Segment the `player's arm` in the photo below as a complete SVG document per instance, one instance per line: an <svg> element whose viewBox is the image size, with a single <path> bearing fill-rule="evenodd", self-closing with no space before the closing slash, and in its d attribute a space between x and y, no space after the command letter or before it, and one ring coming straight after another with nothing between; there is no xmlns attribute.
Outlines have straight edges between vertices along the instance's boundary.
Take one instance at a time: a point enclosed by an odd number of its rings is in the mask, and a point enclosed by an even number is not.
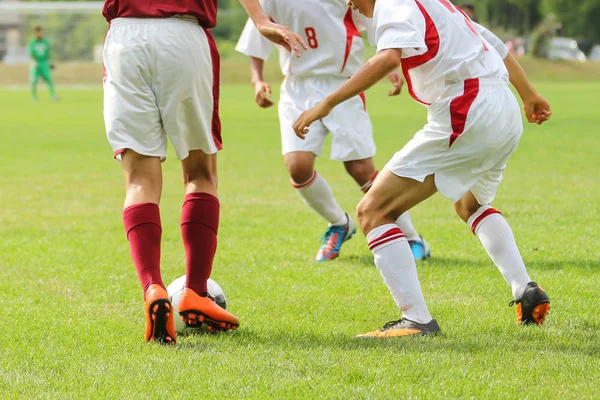
<svg viewBox="0 0 600 400"><path fill-rule="evenodd" d="M489 44L490 43L502 58L509 73L510 82L516 89L522 101L527 120L531 123L541 124L549 119L552 113L548 101L539 94L527 77L524 70L514 56L510 54L508 47L491 31L479 24L473 23L477 30Z"/></svg>
<svg viewBox="0 0 600 400"><path fill-rule="evenodd" d="M397 69L401 65L402 49L389 48L379 52L373 57L354 75L348 80L337 90L326 98L319 104L313 108L302 113L294 125L294 131L299 138L304 139L309 127L312 123L325 117L339 104L360 94L368 89Z"/></svg>
<svg viewBox="0 0 600 400"><path fill-rule="evenodd" d="M376 47L375 36L375 30L372 23L372 20L364 16L357 11L353 11L352 16L355 26L358 28L359 32L366 32L367 34L369 44ZM404 83L404 79L398 70L396 70L387 75L391 83L392 83L393 89L388 92L388 96L396 96L400 94Z"/></svg>
<svg viewBox="0 0 600 400"><path fill-rule="evenodd" d="M293 32L286 26L280 25L273 22L266 16L258 0L239 0L242 5L260 33L265 37L275 43L282 46L288 50L295 53L298 58L300 55L300 46L306 50L309 48L301 37Z"/></svg>
<svg viewBox="0 0 600 400"><path fill-rule="evenodd" d="M550 104L544 97L539 94L527 77L525 72L517 60L512 54L508 54L504 60L505 65L509 73L510 81L517 91L523 103L524 110L527 120L531 123L541 124L549 119L552 114Z"/></svg>
<svg viewBox="0 0 600 400"><path fill-rule="evenodd" d="M268 108L274 105L273 101L269 98L272 94L271 88L269 84L264 80L264 74L263 76L265 60L255 57L250 56L251 73L251 77L255 92L255 100L259 107L264 108Z"/></svg>
<svg viewBox="0 0 600 400"><path fill-rule="evenodd" d="M236 46L236 50L250 58L251 76L251 81L255 90L255 100L260 107L265 108L271 107L273 103L269 98L271 95L271 89L269 84L265 82L263 74L265 61L267 60L272 52L275 45L260 34L251 20L248 20L244 29Z"/></svg>

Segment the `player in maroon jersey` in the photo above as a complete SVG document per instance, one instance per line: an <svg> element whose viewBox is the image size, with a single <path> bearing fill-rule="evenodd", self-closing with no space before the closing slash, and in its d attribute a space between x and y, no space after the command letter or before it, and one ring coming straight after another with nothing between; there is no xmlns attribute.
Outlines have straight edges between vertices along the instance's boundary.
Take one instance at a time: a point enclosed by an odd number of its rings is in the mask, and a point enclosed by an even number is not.
<svg viewBox="0 0 600 400"><path fill-rule="evenodd" d="M104 48L104 114L107 136L117 158L122 161L125 174L126 188L123 221L130 245L131 255L144 290L146 323L145 340L173 344L176 340L171 304L160 274L161 221L159 209L162 187L161 161L165 159L168 138L181 162L186 195L181 216L181 231L186 253L186 285L179 304L179 312L188 326L208 325L213 332L238 328L239 319L216 304L206 291L216 249L220 207L217 195L217 152L222 148L219 112L219 54L210 31L216 24L217 0L160 0L151 2L138 0L105 0L103 13L110 25ZM271 22L264 14L257 0L240 0L261 34L299 56L299 46L306 47L302 39L285 27Z"/></svg>

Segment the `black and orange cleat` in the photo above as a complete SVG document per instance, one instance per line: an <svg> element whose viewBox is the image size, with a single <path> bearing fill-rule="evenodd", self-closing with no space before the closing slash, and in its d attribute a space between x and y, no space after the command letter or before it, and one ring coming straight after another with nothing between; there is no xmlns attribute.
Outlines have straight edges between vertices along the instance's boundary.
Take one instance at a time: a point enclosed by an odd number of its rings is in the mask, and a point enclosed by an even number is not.
<svg viewBox="0 0 600 400"><path fill-rule="evenodd" d="M158 342L162 344L167 344L174 345L176 342L176 333L174 323L174 318L172 310L172 305L167 292L161 285L153 284L148 289L145 295L146 319L145 341L150 342Z"/></svg>
<svg viewBox="0 0 600 400"><path fill-rule="evenodd" d="M206 324L211 332L216 332L234 330L239 327L239 320L235 315L220 307L208 293L204 293L200 295L191 289L185 288L181 294L179 302L178 311L187 327L193 328L197 328L204 324Z"/></svg>
<svg viewBox="0 0 600 400"><path fill-rule="evenodd" d="M517 323L525 325L530 324L543 325L546 317L549 313L550 307L550 301L549 297L542 287L535 282L529 282L527 285L523 294L518 300L511 301L509 305L511 306L516 304L517 318Z"/></svg>
<svg viewBox="0 0 600 400"><path fill-rule="evenodd" d="M441 331L440 327L435 319L432 319L428 324L422 324L403 318L399 320L388 322L383 328L378 330L359 335L357 335L357 338L389 338L394 337L417 336L438 335Z"/></svg>

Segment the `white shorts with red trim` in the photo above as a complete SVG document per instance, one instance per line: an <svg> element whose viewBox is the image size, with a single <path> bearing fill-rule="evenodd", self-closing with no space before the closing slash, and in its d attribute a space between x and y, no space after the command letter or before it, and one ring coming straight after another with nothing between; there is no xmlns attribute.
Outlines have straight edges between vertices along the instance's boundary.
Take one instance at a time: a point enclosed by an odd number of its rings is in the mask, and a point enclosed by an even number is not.
<svg viewBox="0 0 600 400"><path fill-rule="evenodd" d="M165 158L167 150L167 137L172 144L179 159L186 159L190 150L200 150L210 155L221 149L221 127L218 113L219 91L219 55L212 35L199 26L195 18L179 18L151 19L120 18L112 21L104 46L104 118L108 138L117 158L127 148L140 154Z"/></svg>
<svg viewBox="0 0 600 400"><path fill-rule="evenodd" d="M411 178L422 182L427 176L435 174L435 184L440 193L456 202L470 190L481 205L490 204L494 199L508 160L517 147L523 131L522 119L519 104L505 81L498 80L486 80L472 79L462 84L451 86L447 92L428 107L428 122L400 152L396 153L385 167L398 176Z"/></svg>
<svg viewBox="0 0 600 400"><path fill-rule="evenodd" d="M320 157L328 133L332 133L332 146L330 159L338 161L351 161L369 158L375 156L376 148L373 138L373 128L368 114L366 110L366 100L363 94L341 104L333 110L329 116L312 124L305 140L298 139L293 130L293 125L301 113L309 109L322 101L346 82L348 78L331 76L313 76L315 77L287 78L282 85L279 106L279 112L282 141L282 150L283 154L295 152L311 152Z"/></svg>

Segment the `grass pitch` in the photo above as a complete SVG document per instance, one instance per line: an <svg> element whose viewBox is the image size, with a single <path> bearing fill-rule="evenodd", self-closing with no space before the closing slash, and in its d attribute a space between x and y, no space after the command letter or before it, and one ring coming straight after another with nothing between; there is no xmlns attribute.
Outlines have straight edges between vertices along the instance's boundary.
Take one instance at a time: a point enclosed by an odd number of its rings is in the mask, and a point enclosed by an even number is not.
<svg viewBox="0 0 600 400"><path fill-rule="evenodd" d="M340 260L322 265L312 262L325 226L290 187L282 161L276 111L256 108L250 86L224 86L222 103L225 149L220 155L220 188L222 223L213 278L225 289L230 310L241 317L242 327L235 333L181 338L176 348L144 344L141 293L121 223L123 184L120 166L113 161L103 130L100 90L78 91L58 90L64 101L51 104L40 87L41 103L32 104L26 91L0 91L0 328L0 391L2 398L426 398L597 398L600 379L599 255L600 249L598 98L600 83L539 85L553 104L555 117L544 127L528 126L520 147L510 163L495 205L510 221L532 277L545 286L553 301L546 327L517 327L509 289L468 228L454 214L451 204L439 195L414 209L414 223L432 246L433 258L418 265L426 298L444 333L440 337L380 341L358 340L353 335L377 328L399 315L360 234L345 245ZM379 86L369 93L368 102L379 148L377 164L381 167L425 121L425 110L404 95L399 99L386 98L387 87ZM165 187L162 205L163 233L163 276L166 284L184 273L183 248L179 234L179 214L183 196L178 163L172 152L164 165ZM340 165L324 157L318 161L318 171L329 181L341 205L351 213L362 195Z"/></svg>

